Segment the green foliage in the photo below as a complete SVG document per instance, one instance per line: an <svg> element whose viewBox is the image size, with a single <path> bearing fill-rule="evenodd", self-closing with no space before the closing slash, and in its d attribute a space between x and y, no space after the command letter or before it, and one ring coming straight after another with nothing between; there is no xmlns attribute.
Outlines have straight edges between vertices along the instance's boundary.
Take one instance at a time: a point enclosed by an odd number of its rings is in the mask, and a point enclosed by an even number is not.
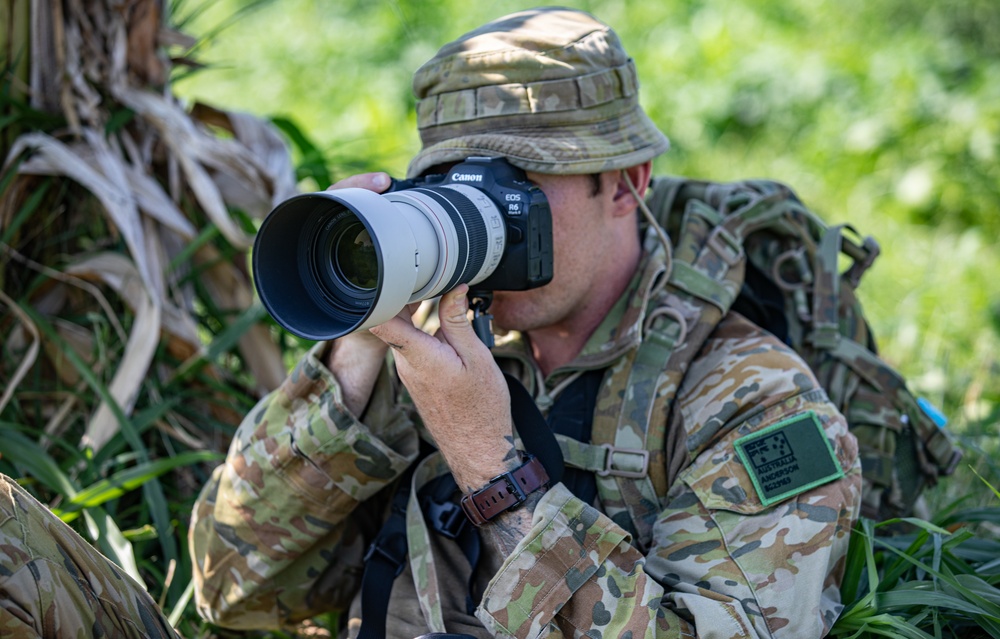
<svg viewBox="0 0 1000 639"><path fill-rule="evenodd" d="M332 184L332 180L326 158L322 152L308 136L290 119L283 117L272 117L270 121L284 133L292 147L298 152L300 159L296 167L297 179L301 181L310 180L316 190L324 190Z"/></svg>
<svg viewBox="0 0 1000 639"><path fill-rule="evenodd" d="M675 149L658 163L662 170L734 180L751 174L776 176L791 182L809 198L833 195L831 213L844 209L852 192L871 203L864 212L879 210L903 220L1000 230L1000 220L990 214L1000 170L995 160L1000 129L1000 65L986 29L1000 23L1000 8L986 0L964 0L943 5L926 1L746 3L735 0L672 3L570 2L599 15L616 27L639 66L645 107L673 140ZM416 147L409 76L440 44L486 20L527 5L521 2L468 3L403 1L337 4L290 0L258 12L218 37L206 56L227 67L204 75L179 90L225 105L290 116L322 144L335 167L390 169L399 174ZM241 3L221 2L208 14L226 15ZM830 190L826 185L848 185L848 190Z"/></svg>
<svg viewBox="0 0 1000 639"><path fill-rule="evenodd" d="M922 520L906 519L875 524L868 520L862 520L852 535L841 593L846 606L830 633L831 637L866 637L883 636L921 639L929 638L978 636L984 631L993 637L1000 637L1000 591L996 587L1000 580L1000 542L975 536L969 529L962 527L953 533L937 525ZM996 525L1000 522L1000 507L985 510L950 513L939 518L967 523L971 519ZM876 528L909 524L917 533L889 537L877 536Z"/></svg>

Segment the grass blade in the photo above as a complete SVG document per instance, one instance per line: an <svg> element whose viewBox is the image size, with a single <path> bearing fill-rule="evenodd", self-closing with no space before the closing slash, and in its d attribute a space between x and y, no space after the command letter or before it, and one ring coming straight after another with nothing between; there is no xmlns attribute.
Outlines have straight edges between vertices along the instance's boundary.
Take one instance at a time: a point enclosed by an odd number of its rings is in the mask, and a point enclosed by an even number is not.
<svg viewBox="0 0 1000 639"><path fill-rule="evenodd" d="M850 538L848 550L845 559L845 572L841 584L841 600L845 602L852 602L857 599L861 578L866 565L866 554L862 544L870 544L869 539L855 529Z"/></svg>
<svg viewBox="0 0 1000 639"><path fill-rule="evenodd" d="M172 627L176 627L180 621L187 606L193 595L194 585L194 581L190 580L168 616L168 621Z"/></svg>
<svg viewBox="0 0 1000 639"><path fill-rule="evenodd" d="M145 463L119 472L106 479L101 480L82 490L69 500L63 510L75 510L96 506L117 498L126 493L175 468L200 462L218 461L225 457L221 454L210 451L189 451L173 457Z"/></svg>
<svg viewBox="0 0 1000 639"><path fill-rule="evenodd" d="M0 243L9 244L12 237L23 224L35 211L47 193L52 183L52 179L46 179L42 183L25 201L16 215L0 237Z"/></svg>
<svg viewBox="0 0 1000 639"><path fill-rule="evenodd" d="M973 615L981 615L985 612L979 607L963 599L934 590L930 582L917 582L923 584L924 588L908 588L902 587L886 592L878 593L877 600L879 610L889 612L896 610L904 610L914 607L929 607L946 608L963 612Z"/></svg>
<svg viewBox="0 0 1000 639"><path fill-rule="evenodd" d="M979 474L975 469L970 466L970 470L987 486L998 499L1000 499L1000 491Z"/></svg>
<svg viewBox="0 0 1000 639"><path fill-rule="evenodd" d="M111 560L124 570L139 584L145 584L139 572L132 545L125 537L109 514L99 507L83 513L92 536L96 541L98 547L107 558Z"/></svg>
<svg viewBox="0 0 1000 639"><path fill-rule="evenodd" d="M63 497L72 498L77 492L76 488L51 456L34 441L26 437L17 431L18 425L0 421L0 454L25 470L27 474L35 478L45 486Z"/></svg>

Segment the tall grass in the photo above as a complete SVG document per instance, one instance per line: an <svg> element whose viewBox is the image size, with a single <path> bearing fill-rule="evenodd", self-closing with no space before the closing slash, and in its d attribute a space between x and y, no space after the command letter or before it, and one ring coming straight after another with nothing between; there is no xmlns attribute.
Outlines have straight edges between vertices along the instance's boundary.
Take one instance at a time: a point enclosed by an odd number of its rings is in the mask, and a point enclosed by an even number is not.
<svg viewBox="0 0 1000 639"><path fill-rule="evenodd" d="M847 605L830 633L830 637L900 637L917 639L948 637L1000 636L1000 590L996 586L1000 580L999 543L995 540L978 538L965 527L952 532L926 521L911 519L906 521L920 531L913 535L888 537L876 535L878 526L899 524L895 521L876 524L863 519L852 537L842 592L843 600ZM1000 521L1000 507L986 512L953 512L960 522L972 518L985 517L995 523Z"/></svg>

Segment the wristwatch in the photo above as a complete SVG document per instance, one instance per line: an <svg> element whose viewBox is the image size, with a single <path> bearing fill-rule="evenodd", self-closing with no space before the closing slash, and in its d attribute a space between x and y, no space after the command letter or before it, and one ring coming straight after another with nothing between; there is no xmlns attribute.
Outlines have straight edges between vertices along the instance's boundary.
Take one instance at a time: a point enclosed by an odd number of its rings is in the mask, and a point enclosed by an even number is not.
<svg viewBox="0 0 1000 639"><path fill-rule="evenodd" d="M460 502L467 517L475 526L481 526L505 511L515 508L524 502L527 496L548 484L549 478L541 462L533 455L522 453L523 464L516 469L496 476L482 489L463 495Z"/></svg>

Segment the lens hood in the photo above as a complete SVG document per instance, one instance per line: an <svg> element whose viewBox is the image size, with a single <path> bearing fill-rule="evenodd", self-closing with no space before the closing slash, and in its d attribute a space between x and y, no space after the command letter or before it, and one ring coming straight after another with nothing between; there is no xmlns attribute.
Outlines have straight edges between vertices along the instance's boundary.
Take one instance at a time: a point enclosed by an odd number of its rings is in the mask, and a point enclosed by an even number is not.
<svg viewBox="0 0 1000 639"><path fill-rule="evenodd" d="M312 340L335 339L356 330L380 324L397 314L412 296L419 271L411 265L407 268L393 268L391 277L386 277L386 265L416 254L418 239L414 232L400 232L400 225L405 223L393 204L382 196L364 189L350 188L299 195L280 203L265 220L257 234L253 255L253 269L256 288L266 309L279 324L298 336ZM321 276L333 264L332 246L315 241L345 219L362 223L370 238L377 266L375 286L371 290L338 288L329 284L330 278Z"/></svg>

